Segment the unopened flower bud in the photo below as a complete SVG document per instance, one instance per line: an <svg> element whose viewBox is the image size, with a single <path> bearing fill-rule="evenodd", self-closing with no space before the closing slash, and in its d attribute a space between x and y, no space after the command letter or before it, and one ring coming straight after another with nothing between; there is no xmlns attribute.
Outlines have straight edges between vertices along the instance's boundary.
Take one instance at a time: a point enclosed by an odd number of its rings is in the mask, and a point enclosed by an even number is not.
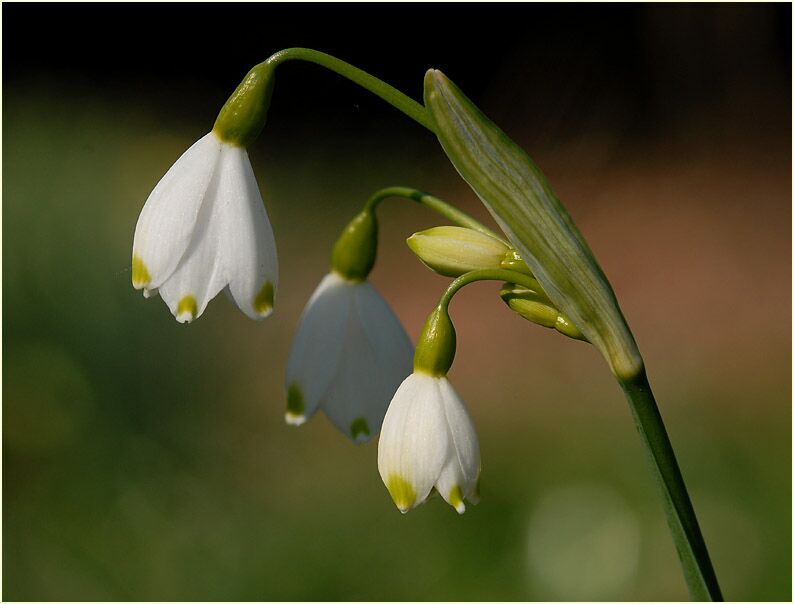
<svg viewBox="0 0 794 604"><path fill-rule="evenodd" d="M510 309L532 322L545 327L553 328L572 339L587 340L571 321L561 314L552 304L545 295L522 286L507 283L500 291L500 295Z"/></svg>
<svg viewBox="0 0 794 604"><path fill-rule="evenodd" d="M472 229L454 226L440 226L416 233L407 239L406 243L423 264L435 272L448 277L456 277L470 271L500 267L510 248L502 242L491 236Z"/></svg>

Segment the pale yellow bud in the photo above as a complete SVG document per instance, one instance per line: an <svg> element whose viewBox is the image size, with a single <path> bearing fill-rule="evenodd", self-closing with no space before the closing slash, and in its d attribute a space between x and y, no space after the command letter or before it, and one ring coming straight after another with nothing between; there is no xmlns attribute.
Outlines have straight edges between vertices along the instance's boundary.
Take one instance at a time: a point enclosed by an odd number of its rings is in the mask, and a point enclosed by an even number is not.
<svg viewBox="0 0 794 604"><path fill-rule="evenodd" d="M408 246L425 265L435 272L448 277L457 277L465 273L476 270L499 268L506 255L511 249L500 240L472 229L454 226L440 226L416 233L407 239Z"/></svg>

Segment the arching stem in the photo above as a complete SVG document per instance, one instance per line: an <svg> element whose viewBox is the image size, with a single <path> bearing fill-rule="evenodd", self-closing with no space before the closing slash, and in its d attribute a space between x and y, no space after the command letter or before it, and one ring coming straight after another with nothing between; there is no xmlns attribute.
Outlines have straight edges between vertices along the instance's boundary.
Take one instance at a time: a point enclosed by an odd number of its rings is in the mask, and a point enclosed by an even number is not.
<svg viewBox="0 0 794 604"><path fill-rule="evenodd" d="M514 271L503 269L484 269L468 272L458 277L450 283L442 295L439 301L439 306L447 308L454 295L463 287L473 282L485 280L493 280L518 284L533 290L544 295L542 287L537 280L532 277L525 274Z"/></svg>
<svg viewBox="0 0 794 604"><path fill-rule="evenodd" d="M373 210L380 202L388 198L403 198L415 201L443 216L459 226L472 229L497 239L506 245L512 247L509 243L493 231L464 212L444 201L427 193L408 187L388 187L373 193L367 201L364 210L369 211Z"/></svg>
<svg viewBox="0 0 794 604"><path fill-rule="evenodd" d="M348 79L371 92L396 108L432 132L434 132L433 123L425 109L422 105L390 85L360 69L348 63L330 55L316 50L305 48L289 48L277 52L264 61L264 64L274 67L290 60L299 60L319 65Z"/></svg>

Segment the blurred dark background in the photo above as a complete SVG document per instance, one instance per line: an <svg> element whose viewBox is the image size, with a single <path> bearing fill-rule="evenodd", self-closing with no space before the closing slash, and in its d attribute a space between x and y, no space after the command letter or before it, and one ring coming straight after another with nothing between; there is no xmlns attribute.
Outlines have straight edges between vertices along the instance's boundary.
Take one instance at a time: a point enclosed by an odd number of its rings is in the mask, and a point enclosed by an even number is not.
<svg viewBox="0 0 794 604"><path fill-rule="evenodd" d="M176 324L160 299L144 300L130 286L129 258L136 218L151 188L182 151L210 128L221 104L250 67L283 47L306 46L329 52L377 75L418 99L425 69L440 68L537 161L583 231L611 280L643 353L728 600L790 600L791 591L791 5L548 5L4 4L3 16L3 596L12 600L370 600L687 599L686 587L628 410L604 363L591 348L527 323L505 309L492 283L472 286L454 305L460 348L451 376L476 421L483 455L482 503L460 517L437 500L401 517L376 474L376 442L353 447L320 415L299 430L283 425L283 368L300 310L328 265L329 246L370 192L387 185L407 185L429 190L486 221L486 213L446 160L432 136L368 93L315 66L295 63L280 67L267 127L249 151L278 240L281 280L275 317L253 325L222 296L189 328ZM441 221L411 204L395 201L383 205L380 258L372 277L414 338L446 282L414 261L403 238Z"/></svg>

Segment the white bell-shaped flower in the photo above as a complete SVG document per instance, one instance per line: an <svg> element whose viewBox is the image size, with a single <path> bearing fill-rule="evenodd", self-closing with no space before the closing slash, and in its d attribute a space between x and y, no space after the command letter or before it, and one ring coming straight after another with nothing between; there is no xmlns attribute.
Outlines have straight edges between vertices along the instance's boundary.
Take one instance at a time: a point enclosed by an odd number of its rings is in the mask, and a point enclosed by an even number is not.
<svg viewBox="0 0 794 604"><path fill-rule="evenodd" d="M133 245L132 282L135 289L143 289L146 298L158 291L179 322L188 322L200 316L210 300L226 287L237 305L245 314L254 319L266 317L272 312L278 277L276 247L272 230L246 150L243 146L222 140L215 132L210 132L188 149L169 170L156 186L145 203L137 223Z"/></svg>
<svg viewBox="0 0 794 604"><path fill-rule="evenodd" d="M477 504L480 467L480 454L478 440L471 420L462 401L446 377L417 371L405 379L393 397L383 422L378 447L378 470L398 509L404 513L423 502L434 487L443 498L461 514L465 511L464 498Z"/></svg>
<svg viewBox="0 0 794 604"><path fill-rule="evenodd" d="M413 347L399 320L379 293L368 281L351 281L332 271L322 280L305 307L290 354L286 371L287 403L286 422L293 425L300 425L321 408L337 428L358 443L365 442L378 432L392 396L403 379L411 372Z"/></svg>

